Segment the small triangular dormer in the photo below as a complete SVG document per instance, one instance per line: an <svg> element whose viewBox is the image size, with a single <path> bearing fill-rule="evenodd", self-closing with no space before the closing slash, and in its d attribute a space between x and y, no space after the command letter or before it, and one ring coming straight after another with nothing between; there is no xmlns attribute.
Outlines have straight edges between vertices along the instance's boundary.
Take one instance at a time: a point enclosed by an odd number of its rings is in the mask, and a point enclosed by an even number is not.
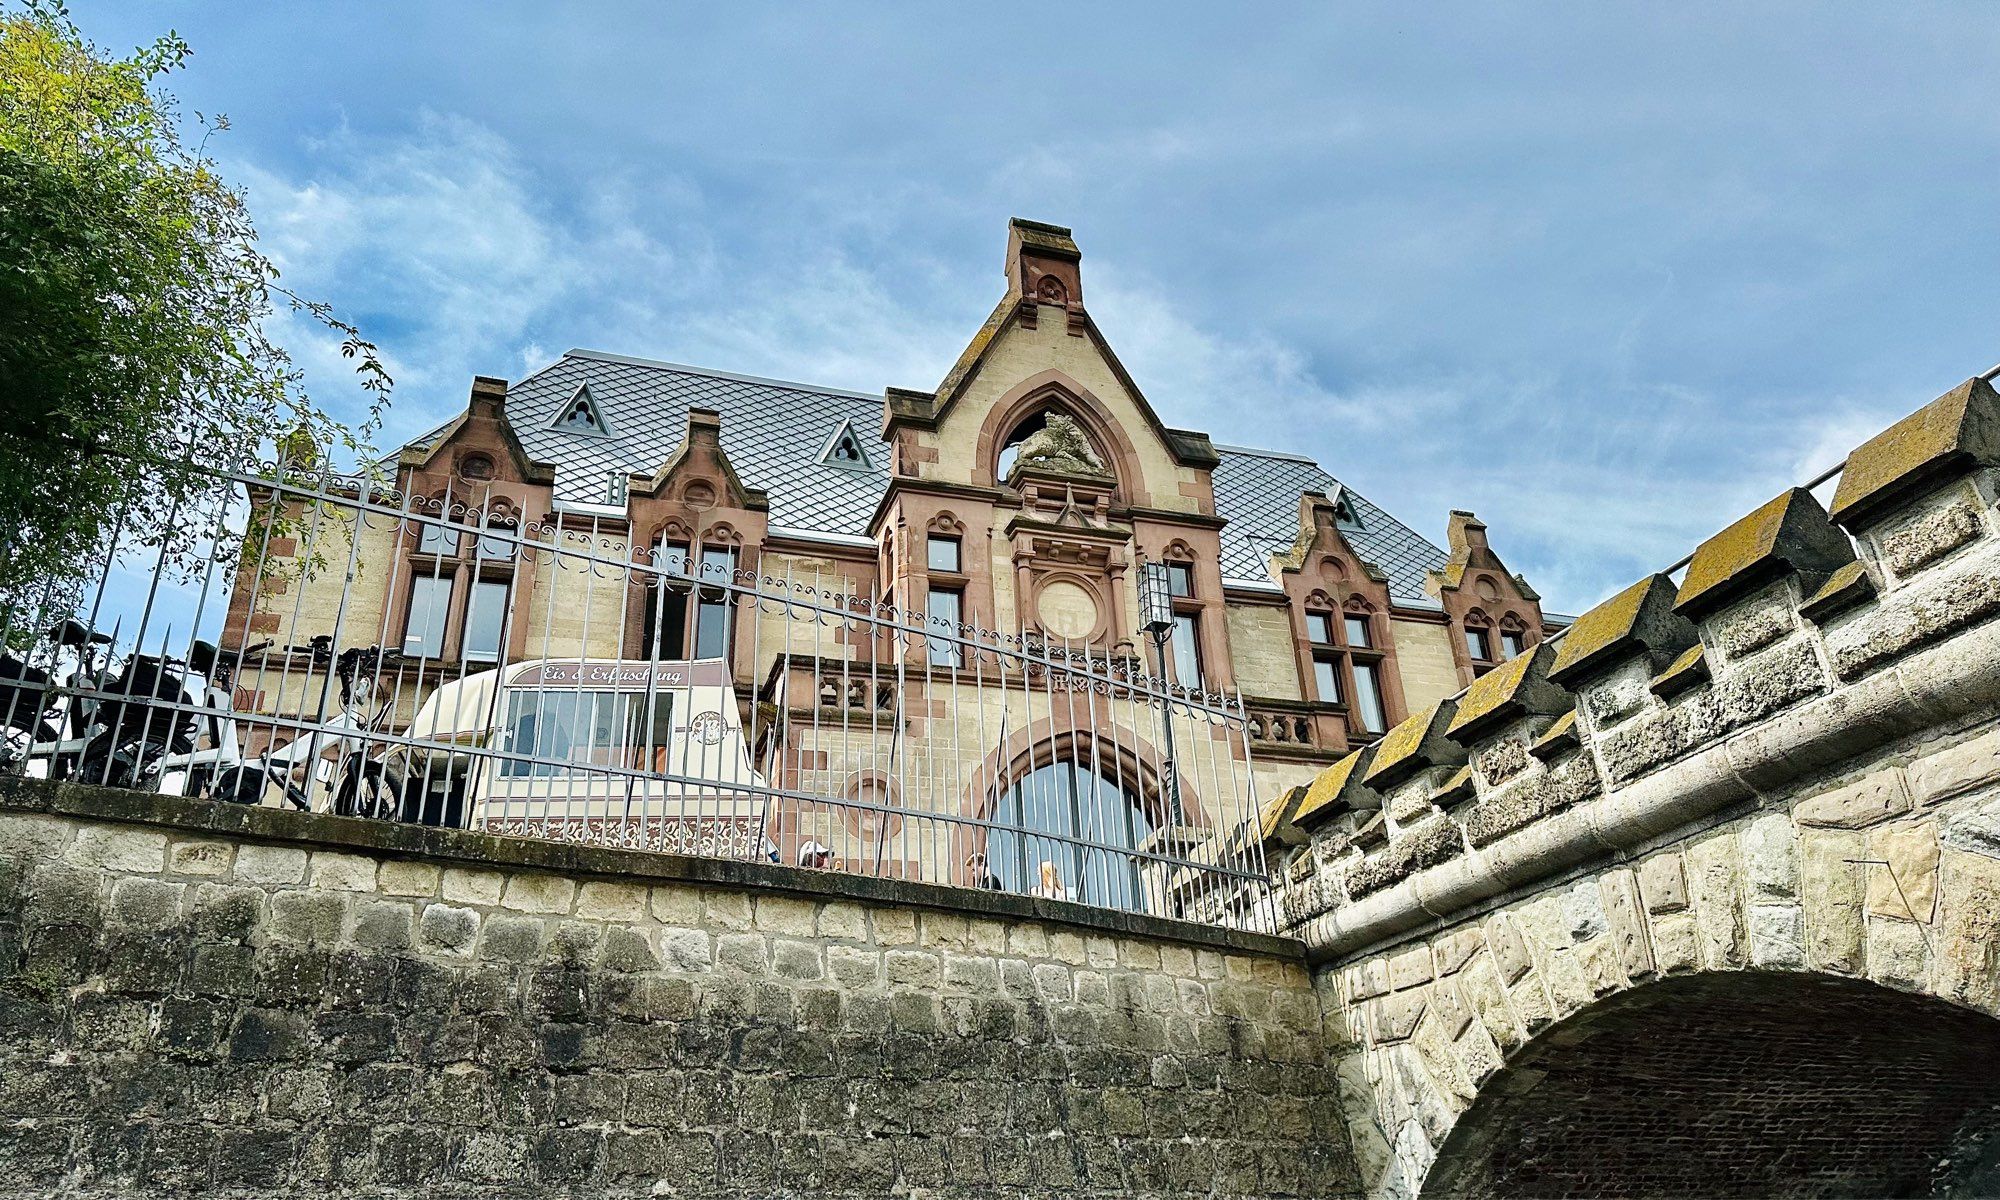
<svg viewBox="0 0 2000 1200"><path fill-rule="evenodd" d="M562 432L609 436L611 431L589 389L588 384L583 384L578 387L569 400L555 415L551 428Z"/></svg>
<svg viewBox="0 0 2000 1200"><path fill-rule="evenodd" d="M861 439L857 436L850 421L843 419L823 449L818 459L821 464L847 469L864 471L872 470L872 462Z"/></svg>
<svg viewBox="0 0 2000 1200"><path fill-rule="evenodd" d="M1350 494L1343 486L1335 496L1333 502L1334 517L1338 528L1347 531L1358 531L1365 528Z"/></svg>

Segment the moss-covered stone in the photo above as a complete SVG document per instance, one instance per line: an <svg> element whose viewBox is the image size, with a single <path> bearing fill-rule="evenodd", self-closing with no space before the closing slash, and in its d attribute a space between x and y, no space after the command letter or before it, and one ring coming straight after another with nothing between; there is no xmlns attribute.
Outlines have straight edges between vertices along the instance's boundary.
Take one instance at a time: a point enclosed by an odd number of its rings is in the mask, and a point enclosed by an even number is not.
<svg viewBox="0 0 2000 1200"><path fill-rule="evenodd" d="M1671 698L1709 679L1711 674L1707 661L1705 648L1699 645L1691 648L1665 670L1649 681L1649 688L1654 694L1664 698Z"/></svg>
<svg viewBox="0 0 2000 1200"><path fill-rule="evenodd" d="M1379 790L1392 787L1428 766L1457 766L1467 759L1463 746L1448 739L1443 733L1456 713L1456 700L1447 699L1413 715L1388 732L1374 747L1375 752L1363 778L1368 785Z"/></svg>
<svg viewBox="0 0 2000 1200"><path fill-rule="evenodd" d="M1306 838L1294 822L1295 815L1308 790L1307 785L1297 785L1284 791L1264 806L1260 813L1259 830L1263 841L1268 845L1274 842L1301 844Z"/></svg>
<svg viewBox="0 0 2000 1200"><path fill-rule="evenodd" d="M1530 746L1530 754L1546 762L1579 748L1581 744L1576 714L1573 710L1557 718Z"/></svg>
<svg viewBox="0 0 2000 1200"><path fill-rule="evenodd" d="M1380 809L1380 796L1362 783L1363 775L1377 748L1371 745L1352 752L1319 774L1308 787L1292 819L1301 828L1311 828L1343 812L1358 809Z"/></svg>
<svg viewBox="0 0 2000 1200"><path fill-rule="evenodd" d="M1746 593L1791 571L1808 578L1808 587L1815 590L1827 575L1855 558L1846 537L1832 525L1816 498L1803 488L1794 488L1776 497L1703 542L1694 553L1678 592L1674 610L1697 621Z"/></svg>
<svg viewBox="0 0 2000 1200"><path fill-rule="evenodd" d="M1457 770L1434 790L1430 798L1433 804L1443 809L1449 809L1473 799L1477 794L1470 765Z"/></svg>
<svg viewBox="0 0 2000 1200"><path fill-rule="evenodd" d="M1477 678L1460 698L1455 713L1446 730L1448 736L1468 746L1498 726L1527 714L1553 715L1574 709L1574 696L1547 678L1548 671L1558 652L1545 642L1525 654L1519 655Z"/></svg>
<svg viewBox="0 0 2000 1200"><path fill-rule="evenodd" d="M1970 379L1857 448L1847 458L1833 499L1831 519L1850 529L1866 526L1907 498L1971 466L2000 464L2000 397L1986 380Z"/></svg>
<svg viewBox="0 0 2000 1200"><path fill-rule="evenodd" d="M1800 614L1811 622L1822 623L1834 616L1863 604L1876 595L1876 588L1864 564L1857 560L1835 571L1818 590L1806 598L1800 606Z"/></svg>
<svg viewBox="0 0 2000 1200"><path fill-rule="evenodd" d="M1654 574L1639 581L1580 616L1556 642L1556 656L1548 672L1551 681L1570 688L1635 651L1643 650L1655 664L1666 663L1698 639L1693 624L1673 611L1677 585L1665 574Z"/></svg>

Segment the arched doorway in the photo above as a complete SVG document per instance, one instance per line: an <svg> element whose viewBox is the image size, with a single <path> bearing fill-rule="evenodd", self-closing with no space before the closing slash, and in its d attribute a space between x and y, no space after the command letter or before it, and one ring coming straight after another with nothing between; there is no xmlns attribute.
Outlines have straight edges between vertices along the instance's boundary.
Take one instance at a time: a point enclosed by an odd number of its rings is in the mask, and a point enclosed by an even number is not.
<svg viewBox="0 0 2000 1200"><path fill-rule="evenodd" d="M1999 1194L2000 1021L1938 1000L1852 979L1776 972L1736 972L1673 978L1611 997L1544 1031L1486 1083L1441 1146L1421 1192L1427 1197L1890 1196L1982 1196Z"/></svg>
<svg viewBox="0 0 2000 1200"><path fill-rule="evenodd" d="M1152 833L1152 827L1130 785L1070 757L1061 757L1036 768L1015 780L995 806L990 818L1002 827L989 831L986 844L988 867L1004 890L1046 895L1132 911L1142 908L1143 891L1138 863L1130 853Z"/></svg>

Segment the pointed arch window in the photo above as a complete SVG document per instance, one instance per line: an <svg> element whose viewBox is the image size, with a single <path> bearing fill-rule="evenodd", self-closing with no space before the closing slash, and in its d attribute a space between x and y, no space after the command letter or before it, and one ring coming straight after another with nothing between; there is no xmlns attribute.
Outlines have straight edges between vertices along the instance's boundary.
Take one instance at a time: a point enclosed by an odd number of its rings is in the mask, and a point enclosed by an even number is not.
<svg viewBox="0 0 2000 1200"><path fill-rule="evenodd" d="M583 384L578 387L569 400L557 413L552 428L565 432L609 436L611 431L598 404L590 391L588 384Z"/></svg>
<svg viewBox="0 0 2000 1200"><path fill-rule="evenodd" d="M851 421L843 419L822 451L818 461L824 465L856 470L872 470L873 464L862 441L854 431Z"/></svg>

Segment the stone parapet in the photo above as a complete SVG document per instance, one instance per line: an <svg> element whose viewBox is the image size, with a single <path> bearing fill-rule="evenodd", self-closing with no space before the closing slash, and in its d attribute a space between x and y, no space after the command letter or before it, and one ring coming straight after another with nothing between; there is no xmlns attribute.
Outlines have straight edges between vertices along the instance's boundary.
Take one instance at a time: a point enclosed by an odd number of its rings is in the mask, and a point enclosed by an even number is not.
<svg viewBox="0 0 2000 1200"><path fill-rule="evenodd" d="M414 1199L433 1196L926 1197L991 1200L1059 1195L1358 1196L1319 998L1294 942L1158 923L1143 935L1111 914L994 895L761 865L604 850L13 780L0 790L0 1190L22 1196Z"/></svg>
<svg viewBox="0 0 2000 1200"><path fill-rule="evenodd" d="M1837 507L1860 542L1860 553L1805 489L1786 492L1700 545L1678 587L1665 574L1645 578L1584 615L1565 637L1484 676L1460 695L1390 731L1365 767L1351 758L1319 776L1294 814L1305 842L1273 845L1275 873L1297 894L1284 898L1280 930L1305 938L1316 961L1336 960L1598 860L1616 856L1919 735L1941 736L2000 705L2000 495L1987 432L1997 400L1983 384L1948 395L1896 443L1898 468L1879 439L1856 452L1857 480ZM1352 814L1380 805L1380 817L1364 822ZM1307 808L1339 819L1301 820ZM1351 803L1365 785L1373 803Z"/></svg>

